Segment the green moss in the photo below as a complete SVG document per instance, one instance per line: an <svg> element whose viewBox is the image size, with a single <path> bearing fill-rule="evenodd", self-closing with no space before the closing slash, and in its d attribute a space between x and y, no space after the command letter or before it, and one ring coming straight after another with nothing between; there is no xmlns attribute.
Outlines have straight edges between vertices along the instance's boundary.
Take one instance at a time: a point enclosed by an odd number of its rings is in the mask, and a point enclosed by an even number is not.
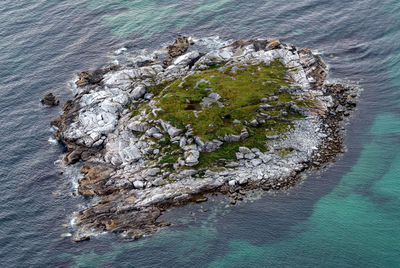
<svg viewBox="0 0 400 268"><path fill-rule="evenodd" d="M239 135L245 127L249 134L248 138L235 142L226 142L218 150L208 153L201 153L198 167L208 167L221 159L234 160L239 147L257 148L264 152L269 149L265 135L284 135L293 124L291 120L301 118L302 116L290 110L286 104L293 101L300 106L309 106L310 102L306 100L298 101L294 95L280 90L283 87L289 87L291 83L287 74L290 69L284 66L280 61L276 60L268 64L229 66L223 67L227 63L218 64L193 75L173 81L151 86L147 90L155 95L155 99L162 110L155 118L152 114L150 119L162 119L181 129L190 123L194 135L200 137L204 142L223 137L230 134ZM161 150L164 156L159 160L160 164L168 164L172 166L184 153L177 143L171 143L167 134L163 141L159 142ZM260 109L261 99L270 96L277 96L276 100L268 102L269 107ZM217 93L220 97L218 101L208 98L210 93ZM256 126L251 126L247 123L255 119L260 123ZM263 116L271 116L269 120L263 119ZM145 109L143 104L140 110Z"/></svg>

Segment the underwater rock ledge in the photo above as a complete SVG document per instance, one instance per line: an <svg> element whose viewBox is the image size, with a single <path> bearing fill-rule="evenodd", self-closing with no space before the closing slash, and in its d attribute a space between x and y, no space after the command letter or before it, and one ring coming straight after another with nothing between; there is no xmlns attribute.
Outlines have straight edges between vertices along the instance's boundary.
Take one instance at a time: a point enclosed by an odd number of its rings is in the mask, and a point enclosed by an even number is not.
<svg viewBox="0 0 400 268"><path fill-rule="evenodd" d="M208 200L203 194L213 192L231 193L232 197L241 200L235 192L257 188L268 191L288 188L299 180L299 174L305 170L333 160L343 149L344 123L355 108L360 90L357 86L327 82L328 69L319 55L314 54L308 49L299 49L275 39L242 41L209 46L206 39L194 40L189 37L180 37L171 45L158 51L147 59L80 73L76 82L78 93L63 105L61 115L51 123L56 128L55 137L68 148L63 160L64 165L82 163L78 191L82 196L97 197L97 203L74 214L74 221L77 228L73 240L78 241L89 239L91 235L103 232L121 232L125 235L137 238L154 232L167 224L156 220L166 208L195 201L200 202Z"/></svg>

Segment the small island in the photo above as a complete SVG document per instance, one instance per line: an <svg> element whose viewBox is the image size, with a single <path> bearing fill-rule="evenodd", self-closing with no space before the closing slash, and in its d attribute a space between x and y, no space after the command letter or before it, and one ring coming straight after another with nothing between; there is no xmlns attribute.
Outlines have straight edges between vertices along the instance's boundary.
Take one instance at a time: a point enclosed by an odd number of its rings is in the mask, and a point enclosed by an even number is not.
<svg viewBox="0 0 400 268"><path fill-rule="evenodd" d="M55 137L66 146L67 151L62 161L66 165L79 163L82 175L79 181L78 193L89 198L96 196L94 204L72 215L77 229L73 239L79 241L89 239L91 235L103 232L120 232L128 236L137 238L154 232L166 224L156 220L166 208L191 202L207 201L206 193L219 192L233 195L232 205L246 190L258 188L268 191L288 188L299 180L300 173L313 167L318 167L334 159L337 154L343 151L344 124L356 106L359 90L357 86L327 81L328 69L320 56L307 49L300 49L275 39L261 40L237 41L210 47L205 40L194 40L189 37L180 37L171 45L149 54L146 59L133 61L128 64L111 66L78 74L76 82L77 94L63 105L61 115L51 123L56 128Z"/></svg>

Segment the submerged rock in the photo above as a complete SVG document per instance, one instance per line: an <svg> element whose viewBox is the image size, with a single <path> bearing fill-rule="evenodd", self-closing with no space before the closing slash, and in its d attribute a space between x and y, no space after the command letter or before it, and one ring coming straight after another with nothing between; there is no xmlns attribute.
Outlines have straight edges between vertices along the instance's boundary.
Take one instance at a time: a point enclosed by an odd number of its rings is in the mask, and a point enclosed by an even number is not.
<svg viewBox="0 0 400 268"><path fill-rule="evenodd" d="M148 64L134 64L83 72L78 75L77 86L83 90L64 105L60 117L51 123L57 128L55 136L68 147L63 163L71 165L81 160L83 177L79 179L78 193L88 197L96 196L96 201L74 215L77 228L74 241L82 241L97 233L106 232L122 232L135 238L155 232L163 224L156 221L166 207L183 204L190 201L203 202L208 199L201 194L213 191L236 194L233 204L240 200L235 191L241 189L261 188L265 190L285 189L298 181L297 174L312 166L320 166L342 151L342 120L348 117L356 104L358 96L358 87L325 81L329 71L320 56L307 49L298 50L293 46L274 40L240 40L227 45L199 46L207 42L201 40L191 52L193 41L190 37L181 37L165 50L166 57L155 58Z"/></svg>

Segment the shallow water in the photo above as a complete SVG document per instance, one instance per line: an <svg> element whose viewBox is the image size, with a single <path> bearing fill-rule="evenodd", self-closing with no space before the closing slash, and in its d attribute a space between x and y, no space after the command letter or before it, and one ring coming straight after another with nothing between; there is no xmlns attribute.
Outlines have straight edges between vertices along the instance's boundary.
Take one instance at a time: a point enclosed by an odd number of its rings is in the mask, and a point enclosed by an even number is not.
<svg viewBox="0 0 400 268"><path fill-rule="evenodd" d="M46 1L5 1L0 4L0 127L0 259L4 267L46 267L50 266L103 267L171 267L180 266L203 267L252 267L269 266L292 267L395 267L400 266L400 182L400 104L400 3L394 0L332 1L323 0L272 2L259 1L201 0L176 3L170 0L152 1L92 0ZM364 88L358 109L349 126L346 141L348 150L326 171L310 175L300 184L289 191L263 195L233 207L227 207L223 197L217 196L207 206L208 212L200 212L197 204L171 210L163 217L174 221L174 225L139 241L126 240L111 234L102 235L90 241L76 244L61 235L73 231L69 226L69 216L87 201L75 195L71 176L58 175L54 162L60 158L64 148L47 140L53 136L48 122L59 114L59 108L42 108L38 101L47 92L54 92L63 103L72 96L68 83L77 71L99 67L113 60L113 51L125 46L129 51L146 48L153 49L172 41L179 33L196 37L219 36L223 39L277 38L293 44L318 50L330 67L331 79L339 78L357 81Z"/></svg>

